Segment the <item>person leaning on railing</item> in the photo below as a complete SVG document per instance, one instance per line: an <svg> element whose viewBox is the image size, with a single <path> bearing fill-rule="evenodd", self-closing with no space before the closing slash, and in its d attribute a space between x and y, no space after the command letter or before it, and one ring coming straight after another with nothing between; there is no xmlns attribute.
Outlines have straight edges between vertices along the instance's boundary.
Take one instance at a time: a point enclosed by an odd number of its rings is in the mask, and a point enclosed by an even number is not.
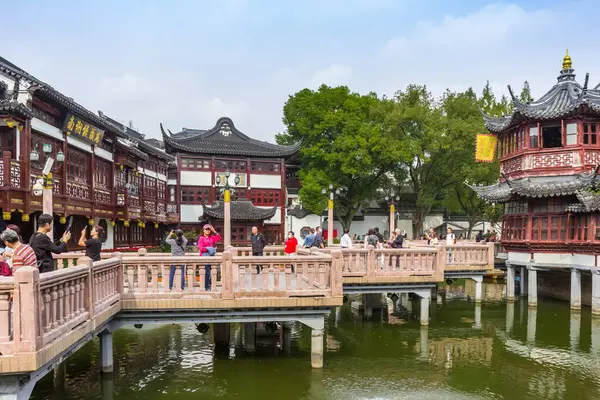
<svg viewBox="0 0 600 400"><path fill-rule="evenodd" d="M212 225L206 224L203 228L203 235L198 238L198 242L197 246L200 251L200 256L212 256L216 255L216 243L221 240L221 236L217 233ZM211 288L211 268L210 264L205 264L205 290L210 292Z"/></svg>
<svg viewBox="0 0 600 400"><path fill-rule="evenodd" d="M179 229L175 230L176 231L171 231L165 240L165 242L171 246L171 255L175 257L180 256L185 256L185 251L187 244L187 239L184 235L183 231ZM169 290L171 290L173 286L173 283L176 270L176 266L174 263L170 268ZM182 273L181 278L181 288L183 289L185 285L185 266L183 263L181 266ZM192 284L190 281L190 285Z"/></svg>

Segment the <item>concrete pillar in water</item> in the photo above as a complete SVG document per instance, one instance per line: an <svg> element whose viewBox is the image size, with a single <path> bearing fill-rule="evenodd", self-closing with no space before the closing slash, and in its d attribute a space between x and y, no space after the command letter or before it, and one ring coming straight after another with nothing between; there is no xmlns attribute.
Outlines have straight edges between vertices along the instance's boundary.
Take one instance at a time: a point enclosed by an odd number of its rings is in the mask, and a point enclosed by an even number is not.
<svg viewBox="0 0 600 400"><path fill-rule="evenodd" d="M27 383L21 386L21 382L26 380L27 376L21 375L22 376L14 375L0 375L0 400L25 400L30 398L32 392L36 382L36 380L31 380Z"/></svg>
<svg viewBox="0 0 600 400"><path fill-rule="evenodd" d="M251 353L255 352L256 348L256 325L255 321L250 323L244 323L244 347L247 352Z"/></svg>
<svg viewBox="0 0 600 400"><path fill-rule="evenodd" d="M285 355L290 355L291 351L291 338L292 334L291 324L287 322L286 322L283 327L282 338L282 347ZM338 311L339 313L339 309L338 307Z"/></svg>
<svg viewBox="0 0 600 400"><path fill-rule="evenodd" d="M595 270L597 271L592 271L592 293L591 306L592 316L600 316L600 270Z"/></svg>
<svg viewBox="0 0 600 400"><path fill-rule="evenodd" d="M324 347L323 338L323 329L317 329L313 328L311 335L312 339L311 344L311 364L312 368L323 368L323 351Z"/></svg>
<svg viewBox="0 0 600 400"><path fill-rule="evenodd" d="M515 297L515 267L510 265L507 265L506 283L507 287L507 300L510 301L514 301Z"/></svg>
<svg viewBox="0 0 600 400"><path fill-rule="evenodd" d="M436 300L437 303L437 292L438 288L437 287L437 283L431 290L431 296L432 300Z"/></svg>
<svg viewBox="0 0 600 400"><path fill-rule="evenodd" d="M474 328L479 329L481 328L481 304L477 303L475 307L475 319ZM513 305L514 307L514 302Z"/></svg>
<svg viewBox="0 0 600 400"><path fill-rule="evenodd" d="M228 345L229 343L230 323L214 323L213 326L213 330L214 340L215 344L224 344Z"/></svg>
<svg viewBox="0 0 600 400"><path fill-rule="evenodd" d="M576 310L581 310L581 271L575 268L571 268L571 294L570 303L571 309Z"/></svg>
<svg viewBox="0 0 600 400"><path fill-rule="evenodd" d="M423 360L427 361L429 358L428 334L428 326L421 326L420 331L420 358Z"/></svg>
<svg viewBox="0 0 600 400"><path fill-rule="evenodd" d="M514 323L515 306L514 302L507 302L506 321L506 332L509 336L511 334L513 329Z"/></svg>
<svg viewBox="0 0 600 400"><path fill-rule="evenodd" d="M536 332L537 316L537 308L533 307L528 309L527 332L527 342L531 344L535 343Z"/></svg>
<svg viewBox="0 0 600 400"><path fill-rule="evenodd" d="M592 318L591 323L591 353L596 356L600 356L600 318Z"/></svg>
<svg viewBox="0 0 600 400"><path fill-rule="evenodd" d="M59 392L64 390L66 381L66 364L63 360L63 362L56 366L55 366L53 370L54 386L55 391L59 391Z"/></svg>
<svg viewBox="0 0 600 400"><path fill-rule="evenodd" d="M476 282L475 287L475 303L480 304L482 300L483 295L482 284L483 280L483 276L472 276L471 279Z"/></svg>
<svg viewBox="0 0 600 400"><path fill-rule="evenodd" d="M537 270L528 268L528 307L537 307Z"/></svg>
<svg viewBox="0 0 600 400"><path fill-rule="evenodd" d="M526 296L528 292L527 268L525 267L521 267L520 270L520 296Z"/></svg>
<svg viewBox="0 0 600 400"><path fill-rule="evenodd" d="M420 296L420 322L422 326L427 326L429 323L429 310L431 290L422 290L415 293Z"/></svg>
<svg viewBox="0 0 600 400"><path fill-rule="evenodd" d="M101 368L103 373L112 373L114 368L113 361L113 347L112 332L106 331L99 334L100 342L101 364Z"/></svg>
<svg viewBox="0 0 600 400"><path fill-rule="evenodd" d="M572 351L578 350L580 341L581 319L581 313L576 310L572 310L570 314L570 345Z"/></svg>

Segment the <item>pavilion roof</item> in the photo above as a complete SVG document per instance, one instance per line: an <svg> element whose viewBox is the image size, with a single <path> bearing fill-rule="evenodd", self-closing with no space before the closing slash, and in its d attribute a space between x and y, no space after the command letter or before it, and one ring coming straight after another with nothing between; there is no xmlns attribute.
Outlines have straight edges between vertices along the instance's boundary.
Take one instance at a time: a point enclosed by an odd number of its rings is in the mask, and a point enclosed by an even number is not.
<svg viewBox="0 0 600 400"><path fill-rule="evenodd" d="M231 220L240 221L259 221L271 219L276 214L277 206L270 208L261 208L254 206L248 199L240 199L238 200L231 201L230 205L231 213ZM203 216L206 216L217 219L224 219L224 203L221 201L217 201L211 206L203 206Z"/></svg>
<svg viewBox="0 0 600 400"><path fill-rule="evenodd" d="M236 129L231 118L223 117L219 119L214 127L208 130L185 129L181 132L174 134L169 131L169 135L165 132L161 123L161 129L164 143L167 150L173 150L191 153L214 155L229 155L263 157L288 157L298 152L300 147L299 144L291 146L283 146L253 139Z"/></svg>
<svg viewBox="0 0 600 400"><path fill-rule="evenodd" d="M567 54L563 61L563 67L559 74L556 84L545 94L537 100L526 103L521 102L514 94L510 86L508 86L513 105L513 110L511 114L498 117L488 116L482 112L486 128L493 133L502 133L523 122L534 121L556 120L581 115L589 115L600 116L600 84L592 89L588 88L589 74L586 74L584 85L580 85L575 79L575 75L570 56Z"/></svg>
<svg viewBox="0 0 600 400"><path fill-rule="evenodd" d="M494 185L484 186L467 185L477 193L479 197L489 202L500 203L508 202L514 196L531 197L535 198L573 195L585 190L593 187L600 181L596 170L590 173L582 173L574 175L558 176L550 176L530 177L512 180L505 180Z"/></svg>

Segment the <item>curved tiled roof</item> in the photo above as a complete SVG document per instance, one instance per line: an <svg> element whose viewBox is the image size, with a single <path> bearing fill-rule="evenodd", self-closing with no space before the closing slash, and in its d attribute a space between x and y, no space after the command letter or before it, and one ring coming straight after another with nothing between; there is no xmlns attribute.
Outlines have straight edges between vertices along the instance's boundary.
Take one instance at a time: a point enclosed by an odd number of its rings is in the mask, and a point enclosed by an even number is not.
<svg viewBox="0 0 600 400"><path fill-rule="evenodd" d="M231 219L238 221L250 221L267 220L271 218L276 214L277 206L267 209L256 207L249 200L239 199L241 200L231 201ZM203 206L203 215L213 218L220 219L224 219L224 202L218 201L211 206Z"/></svg>
<svg viewBox="0 0 600 400"><path fill-rule="evenodd" d="M288 215L291 216L295 217L300 219L312 214L314 214L303 207L297 206L292 209L288 211Z"/></svg>
<svg viewBox="0 0 600 400"><path fill-rule="evenodd" d="M589 74L586 74L585 84L581 86L575 79L575 73L571 67L561 70L556 83L549 91L536 101L524 103L517 99L510 86L508 87L513 103L513 110L512 114L499 117L486 116L482 111L486 128L492 133L501 133L522 122L529 121L536 121L555 120L579 114L590 115L600 115L600 89L588 89Z"/></svg>
<svg viewBox="0 0 600 400"><path fill-rule="evenodd" d="M509 201L512 196L535 197L541 197L564 196L576 194L581 191L594 186L600 179L597 175L597 171L590 173L582 173L577 175L559 176L534 177L512 180L506 180L495 185L483 186L467 185L475 191L479 197L488 202L501 203Z"/></svg>
<svg viewBox="0 0 600 400"><path fill-rule="evenodd" d="M211 129L206 131L198 130L185 130L177 134L166 133L162 125L160 125L164 143L167 150L176 150L185 152L205 154L250 156L259 157L287 157L296 153L300 148L299 144L292 146L282 146L258 140L252 139L236 129L231 119L226 117L222 117L217 122L215 126Z"/></svg>

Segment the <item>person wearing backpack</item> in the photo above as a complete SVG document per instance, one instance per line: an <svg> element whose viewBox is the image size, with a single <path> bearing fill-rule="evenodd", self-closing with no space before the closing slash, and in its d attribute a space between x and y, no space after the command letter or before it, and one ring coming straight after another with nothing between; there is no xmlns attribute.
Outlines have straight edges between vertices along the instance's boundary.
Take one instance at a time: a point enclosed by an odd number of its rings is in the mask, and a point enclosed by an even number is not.
<svg viewBox="0 0 600 400"><path fill-rule="evenodd" d="M50 272L54 270L54 262L52 254L61 254L67 250L67 243L71 237L70 231L65 232L60 240L55 243L47 236L47 233L51 231L53 226L53 217L48 214L41 214L38 220L38 230L31 236L29 244L34 251L36 256L38 268L40 273Z"/></svg>
<svg viewBox="0 0 600 400"><path fill-rule="evenodd" d="M310 228L310 233L304 238L303 247L308 248L314 247L313 246L315 239L315 230L312 228Z"/></svg>
<svg viewBox="0 0 600 400"><path fill-rule="evenodd" d="M176 231L171 231L165 240L165 242L171 246L171 256L178 257L185 256L185 250L187 243L187 239L184 235L183 231L179 229L175 230ZM169 286L169 290L171 290L173 286L173 283L176 270L176 265L171 265L170 270ZM181 278L181 288L183 289L185 285L185 265L181 264L181 269L182 273Z"/></svg>
<svg viewBox="0 0 600 400"><path fill-rule="evenodd" d="M378 247L379 249L379 244L380 244L378 236L376 234L374 229L369 229L369 230L366 237L365 238L365 248L370 245L377 249Z"/></svg>
<svg viewBox="0 0 600 400"><path fill-rule="evenodd" d="M320 226L316 228L315 233L314 239L313 243L311 247L316 247L320 249L324 248L324 241L322 232L322 228Z"/></svg>

